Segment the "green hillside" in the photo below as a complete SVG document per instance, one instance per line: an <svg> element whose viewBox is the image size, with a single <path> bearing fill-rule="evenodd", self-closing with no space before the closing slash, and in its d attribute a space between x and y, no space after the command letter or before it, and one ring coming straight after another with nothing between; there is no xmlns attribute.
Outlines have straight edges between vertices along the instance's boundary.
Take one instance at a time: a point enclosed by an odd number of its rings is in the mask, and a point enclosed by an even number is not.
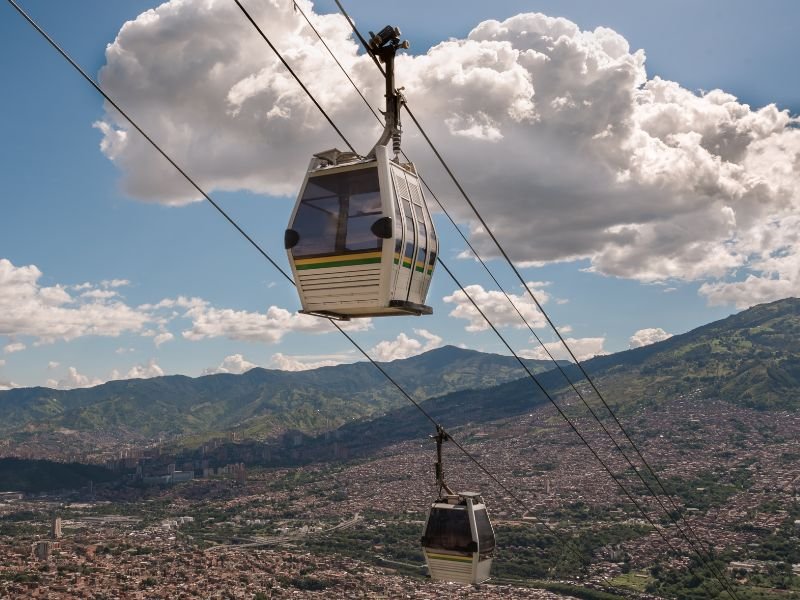
<svg viewBox="0 0 800 600"><path fill-rule="evenodd" d="M792 298L756 306L743 312L653 345L591 360L586 363L587 370L604 380L604 387L622 404L649 402L699 390L702 396L720 398L726 401L757 409L796 409L800 407L800 300Z"/></svg>
<svg viewBox="0 0 800 600"><path fill-rule="evenodd" d="M583 365L592 376L608 403L620 413L664 401L690 395L701 402L705 399L717 399L761 410L773 409L796 410L800 407L800 342L797 335L800 330L800 300L788 299L755 307L738 314L649 346L591 359ZM431 416L452 428L468 423L486 423L526 413L532 408L548 401L539 388L527 377L491 388L462 390L428 400L423 407ZM346 445L353 454L368 454L377 448L403 440L423 437L431 433L431 424L416 408L407 404L387 414L368 421L347 424L338 431L337 443ZM555 399L574 394L559 371L551 370L538 375L539 382ZM308 458L321 459L330 454L330 443L324 436L305 442ZM582 376L576 367L570 366L564 370L573 382L579 382ZM593 394L585 394L586 399L597 407L599 403Z"/></svg>
<svg viewBox="0 0 800 600"><path fill-rule="evenodd" d="M24 429L61 427L84 432L114 432L151 438L161 435L206 435L237 429L244 437L267 437L288 429L310 432L334 428L354 418L360 419L383 413L407 402L373 366L366 362L300 372L254 369L242 375L222 374L199 377L171 376L140 380L113 381L93 388L69 390L30 388L0 392L0 434L10 434ZM420 400L458 390L487 388L518 378L522 372L514 358L449 347L443 347L412 358L385 363L382 367L415 397ZM552 365L544 361L528 361L538 372Z"/></svg>
<svg viewBox="0 0 800 600"><path fill-rule="evenodd" d="M414 427L415 420L403 410L409 403L367 362L299 372L254 369L242 375L221 374L195 378L176 376L110 382L93 388L64 391L36 388L0 391L0 434L61 427L84 432L102 432L151 438L165 434L200 438L235 429L244 437L268 438L290 429L312 434L336 428L348 422L387 418ZM587 360L584 367L596 378L607 400L622 411L688 394L701 398L711 397L758 409L798 409L800 399L800 300L788 299L759 306L653 345ZM419 401L433 398L430 409L458 415L458 420L472 419L485 421L518 413L543 399L512 357L489 354L446 346L412 358L383 364L386 371ZM552 394L568 391L564 377L544 361L528 361ZM574 381L581 379L574 366L565 369Z"/></svg>

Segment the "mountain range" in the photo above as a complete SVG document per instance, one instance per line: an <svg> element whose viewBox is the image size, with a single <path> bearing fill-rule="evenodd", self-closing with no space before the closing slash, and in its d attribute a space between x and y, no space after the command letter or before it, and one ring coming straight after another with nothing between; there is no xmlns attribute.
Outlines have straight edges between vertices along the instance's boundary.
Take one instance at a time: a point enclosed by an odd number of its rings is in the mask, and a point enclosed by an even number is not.
<svg viewBox="0 0 800 600"><path fill-rule="evenodd" d="M380 422L391 422L410 433L420 427L419 413L370 363L356 363L299 372L253 369L241 375L222 374L199 377L171 376L134 380L114 381L88 389L56 390L38 387L0 391L0 435L54 429L109 433L151 439L160 435L205 437L235 430L243 437L266 439L292 429L311 435L341 427L369 438L369 431L381 431ZM610 404L623 411L700 390L701 396L717 398L751 408L797 410L800 405L800 300L794 298L761 305L652 345L586 360L582 366L592 375ZM515 415L546 399L513 358L447 346L405 359L380 365L432 414L448 414L450 422L486 421ZM543 387L556 396L569 388L563 375L550 361L527 361ZM562 363L563 370L572 381L580 381L580 373L574 365Z"/></svg>
<svg viewBox="0 0 800 600"><path fill-rule="evenodd" d="M407 401L372 364L364 362L297 372L253 368L242 375L218 374L192 378L181 375L114 381L90 388L59 390L40 387L16 389L0 392L0 434L63 428L71 431L112 433L140 438L155 438L165 435L210 435L235 430L245 437L267 438L289 429L309 432L335 428L348 421L367 418L401 406ZM454 391L490 388L520 377L520 366L513 357L489 354L448 346L410 358L380 364L384 370L403 385L409 394L420 401ZM532 372L541 372L553 366L549 361L525 360Z"/></svg>

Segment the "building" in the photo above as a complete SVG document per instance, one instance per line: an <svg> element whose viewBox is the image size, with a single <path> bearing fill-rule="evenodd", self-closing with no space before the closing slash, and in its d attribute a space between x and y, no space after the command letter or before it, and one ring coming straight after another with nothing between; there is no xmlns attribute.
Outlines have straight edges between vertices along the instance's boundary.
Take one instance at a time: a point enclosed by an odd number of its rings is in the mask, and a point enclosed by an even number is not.
<svg viewBox="0 0 800 600"><path fill-rule="evenodd" d="M62 520L60 516L55 516L52 521L51 528L51 539L57 540L62 538Z"/></svg>
<svg viewBox="0 0 800 600"><path fill-rule="evenodd" d="M44 561L48 560L50 558L53 548L53 543L49 541L39 541L33 545L32 550L33 556L39 560Z"/></svg>

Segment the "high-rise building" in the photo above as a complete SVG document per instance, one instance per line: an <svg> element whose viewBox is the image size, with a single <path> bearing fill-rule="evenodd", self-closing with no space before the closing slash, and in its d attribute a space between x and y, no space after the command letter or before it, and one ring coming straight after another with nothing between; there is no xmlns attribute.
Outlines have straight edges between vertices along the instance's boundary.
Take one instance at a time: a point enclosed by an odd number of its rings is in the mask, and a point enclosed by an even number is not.
<svg viewBox="0 0 800 600"><path fill-rule="evenodd" d="M54 541L62 538L62 521L61 517L56 515L52 520L51 529L51 537Z"/></svg>
<svg viewBox="0 0 800 600"><path fill-rule="evenodd" d="M52 549L52 543L49 541L39 541L33 545L33 553L34 557L40 560L48 560L50 557Z"/></svg>

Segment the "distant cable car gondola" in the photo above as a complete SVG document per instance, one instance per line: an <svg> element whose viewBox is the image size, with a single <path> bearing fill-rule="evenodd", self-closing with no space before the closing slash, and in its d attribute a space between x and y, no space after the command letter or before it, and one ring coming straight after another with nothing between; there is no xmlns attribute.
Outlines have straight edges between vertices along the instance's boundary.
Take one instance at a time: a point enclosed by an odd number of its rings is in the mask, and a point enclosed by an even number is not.
<svg viewBox="0 0 800 600"><path fill-rule="evenodd" d="M441 443L449 438L444 430L437 426L437 455L436 472L439 496L433 503L427 518L421 543L431 579L473 584L477 584L489 579L492 560L495 547L495 536L486 508L479 493L470 492L453 493L444 481L441 454Z"/></svg>
<svg viewBox="0 0 800 600"><path fill-rule="evenodd" d="M346 320L353 317L432 314L432 310L425 302L438 250L438 242L414 164L400 162L400 109L403 99L394 86L394 56L398 48L408 48L407 42L401 42L399 29L388 26L376 35L371 34L370 48L386 65L386 124L383 134L367 157L334 149L315 154L311 161L285 236L285 245L304 313ZM389 141L395 158L390 158Z"/></svg>

